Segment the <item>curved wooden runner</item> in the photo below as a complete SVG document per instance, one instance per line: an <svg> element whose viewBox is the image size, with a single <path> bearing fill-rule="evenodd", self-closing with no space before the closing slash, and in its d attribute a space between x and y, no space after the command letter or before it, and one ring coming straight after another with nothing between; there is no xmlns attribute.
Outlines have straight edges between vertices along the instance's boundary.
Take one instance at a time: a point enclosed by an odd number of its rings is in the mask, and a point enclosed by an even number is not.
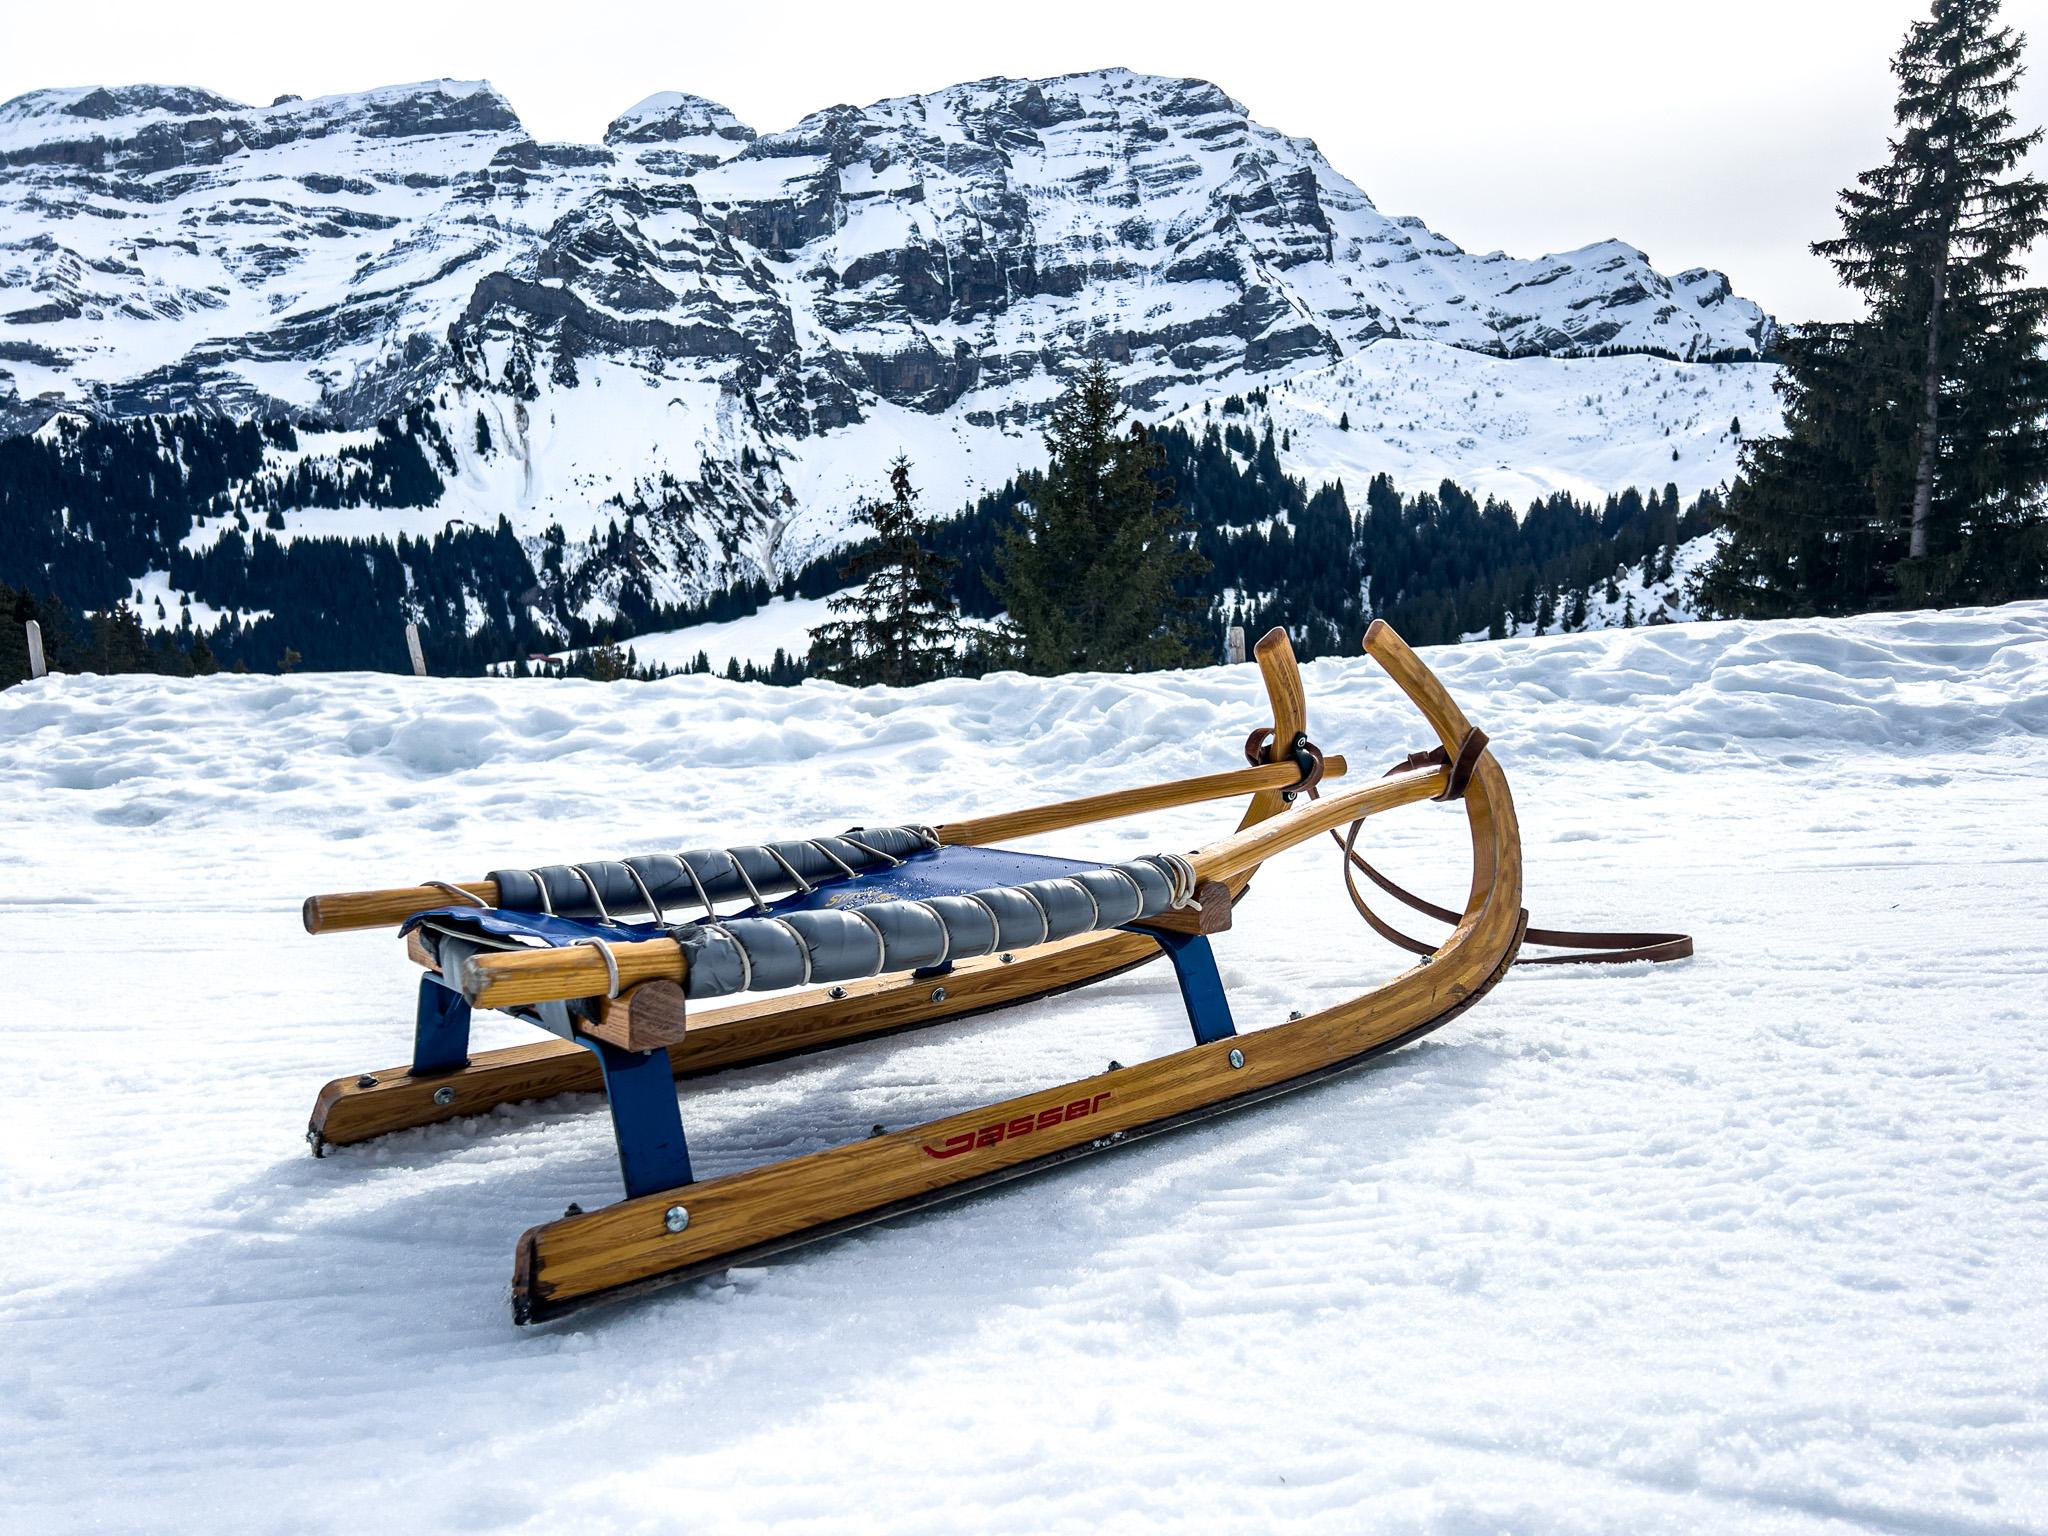
<svg viewBox="0 0 2048 1536"><path fill-rule="evenodd" d="M1435 1028L1470 1005L1499 979L1518 948L1524 923L1519 832L1505 776L1490 752L1480 756L1463 799L1473 845L1473 879L1461 922L1433 956L1371 993L1287 1024L1219 1041L919 1126L547 1223L521 1236L516 1261L513 1310L519 1322L538 1321L634 1290L677 1281L954 1196L1317 1081ZM1248 873L1260 860L1337 825L1433 794L1448 781L1442 771L1407 775L1262 818L1248 814L1245 828L1194 855L1198 873L1217 880ZM1453 756L1470 725L1434 676L1391 630L1376 621L1364 646L1414 703ZM1276 748L1293 735L1276 731Z"/></svg>

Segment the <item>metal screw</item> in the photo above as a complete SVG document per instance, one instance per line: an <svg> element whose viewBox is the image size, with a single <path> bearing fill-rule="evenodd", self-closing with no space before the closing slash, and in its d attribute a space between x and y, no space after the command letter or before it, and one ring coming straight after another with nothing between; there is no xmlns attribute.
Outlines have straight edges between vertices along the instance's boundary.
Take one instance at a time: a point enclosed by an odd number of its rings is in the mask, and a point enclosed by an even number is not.
<svg viewBox="0 0 2048 1536"><path fill-rule="evenodd" d="M1303 1012L1299 1010L1291 1010L1288 1016L1289 1022L1301 1020L1304 1016Z"/></svg>
<svg viewBox="0 0 2048 1536"><path fill-rule="evenodd" d="M373 1075L361 1075L357 1080L356 1085L359 1089L367 1089L376 1086L377 1080Z"/></svg>
<svg viewBox="0 0 2048 1536"><path fill-rule="evenodd" d="M1000 957L1001 963L1006 965L1014 962L1014 955L1009 952L1003 952Z"/></svg>
<svg viewBox="0 0 2048 1536"><path fill-rule="evenodd" d="M1109 1072L1123 1069L1123 1063L1113 1058L1109 1062L1105 1071Z"/></svg>
<svg viewBox="0 0 2048 1536"><path fill-rule="evenodd" d="M583 1209L579 1203L571 1201L565 1209L563 1215L565 1219L583 1214Z"/></svg>
<svg viewBox="0 0 2048 1536"><path fill-rule="evenodd" d="M681 1206L672 1206L665 1212L665 1228L671 1233L680 1233L687 1229L690 1219L687 1209Z"/></svg>
<svg viewBox="0 0 2048 1536"><path fill-rule="evenodd" d="M833 986L828 993L828 997L834 1000L843 1000L848 995L845 987L841 986Z"/></svg>
<svg viewBox="0 0 2048 1536"><path fill-rule="evenodd" d="M871 1139L883 1136L887 1134L885 1126L879 1123L873 1125L869 1134Z"/></svg>
<svg viewBox="0 0 2048 1536"><path fill-rule="evenodd" d="M934 988L931 994L931 1000L936 1003L945 1001L948 995L947 990L944 986L939 986Z"/></svg>
<svg viewBox="0 0 2048 1536"><path fill-rule="evenodd" d="M1229 1053L1228 1057L1229 1065L1234 1069L1242 1069L1245 1064L1245 1057L1240 1049L1233 1048Z"/></svg>
<svg viewBox="0 0 2048 1536"><path fill-rule="evenodd" d="M456 1092L452 1085L437 1088L432 1096L434 1104L444 1107L450 1106L455 1102Z"/></svg>

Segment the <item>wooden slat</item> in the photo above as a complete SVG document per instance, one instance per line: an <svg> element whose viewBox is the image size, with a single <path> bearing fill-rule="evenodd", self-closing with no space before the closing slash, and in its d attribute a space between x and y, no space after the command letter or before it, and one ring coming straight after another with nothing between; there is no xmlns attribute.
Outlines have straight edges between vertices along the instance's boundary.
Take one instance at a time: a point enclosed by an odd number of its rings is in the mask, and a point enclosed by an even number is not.
<svg viewBox="0 0 2048 1536"><path fill-rule="evenodd" d="M1169 911L1131 926L1143 929L1188 934L1212 935L1230 929L1235 901L1231 887L1223 881L1201 880L1196 883L1193 906Z"/></svg>
<svg viewBox="0 0 2048 1536"><path fill-rule="evenodd" d="M1295 1021L897 1132L552 1222L525 1233L519 1245L514 1297L524 1316L768 1245L987 1176L1024 1162L1172 1118L1226 1098L1286 1084L1456 1013L1490 986L1511 959L1521 932L1521 873L1518 828L1505 777L1490 753L1481 756L1464 801L1475 855L1473 894L1457 930L1433 958L1367 995ZM1370 648L1446 740L1463 739L1463 717L1398 638L1386 630ZM678 1204L689 1213L685 1230L672 1232L665 1213Z"/></svg>
<svg viewBox="0 0 2048 1536"><path fill-rule="evenodd" d="M1250 766L1210 775L1099 794L1063 802L944 824L934 829L942 845L987 845L1111 819L1119 819L1241 794L1289 789L1300 783L1301 773L1292 759L1263 766ZM1325 780L1342 777L1349 769L1342 755L1325 759Z"/></svg>
<svg viewBox="0 0 2048 1536"><path fill-rule="evenodd" d="M312 934L397 925L418 912L461 904L444 889L428 886L308 896L302 906L302 921L307 932ZM497 882L486 881L459 883L458 888L494 907L499 900Z"/></svg>

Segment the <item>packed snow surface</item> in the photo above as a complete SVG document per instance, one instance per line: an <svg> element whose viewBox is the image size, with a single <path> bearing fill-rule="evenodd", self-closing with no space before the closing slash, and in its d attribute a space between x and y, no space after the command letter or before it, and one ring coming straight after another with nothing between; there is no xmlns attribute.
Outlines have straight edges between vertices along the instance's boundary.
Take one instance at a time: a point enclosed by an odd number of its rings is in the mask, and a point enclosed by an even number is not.
<svg viewBox="0 0 2048 1536"><path fill-rule="evenodd" d="M2048 605L1838 622L1686 625L1439 649L1426 657L1495 743L1521 814L1536 922L1687 928L1700 954L1680 966L1524 970L1451 1026L1365 1071L957 1205L539 1331L510 1326L504 1284L523 1227L617 1195L609 1122L593 1098L523 1106L310 1159L299 1138L320 1083L405 1058L414 976L389 938L301 934L302 895L540 862L984 810L1228 766L1264 708L1256 670L942 683L911 691L775 690L696 676L649 685L312 677L55 678L0 693L0 946L8 958L8 1112L0 1121L0 1476L10 1532L711 1531L2039 1532L2048 1529L2048 914ZM688 1085L685 1112L700 1173L719 1173L973 1106L1187 1043L1170 977L1157 966L1039 1006ZM1270 866L1217 948L1247 1033L1373 986L1404 964L1350 916L1326 842ZM1364 773L1424 742L1422 723L1368 662L1308 667L1313 731ZM1414 807L1369 839L1392 873L1440 894L1462 888L1458 810ZM1097 857L1188 847L1230 824L1223 806L1058 839ZM480 1045L527 1037L499 1019Z"/></svg>

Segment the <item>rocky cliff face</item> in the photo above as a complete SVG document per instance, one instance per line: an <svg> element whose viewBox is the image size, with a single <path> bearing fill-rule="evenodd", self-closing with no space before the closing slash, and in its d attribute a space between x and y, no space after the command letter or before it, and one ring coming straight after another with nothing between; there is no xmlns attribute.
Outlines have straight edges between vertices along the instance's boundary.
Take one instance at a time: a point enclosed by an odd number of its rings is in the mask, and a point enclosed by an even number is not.
<svg viewBox="0 0 2048 1536"><path fill-rule="evenodd" d="M1684 360L1758 355L1773 339L1772 321L1715 272L1658 273L1641 251L1615 241L1532 260L1467 253L1414 219L1385 216L1311 144L1258 124L1213 84L1108 71L1041 81L996 79L809 117L788 132L758 135L717 104L675 92L649 98L614 120L601 147L537 144L489 85L446 81L252 109L191 88L39 91L0 106L0 433L31 429L61 410L308 416L350 430L418 404L436 411L461 458L442 503L419 516L507 513L528 536L560 523L572 537L623 512L655 529L652 582L681 594L836 539L846 505L900 448L913 454L939 507L1037 457L1032 423L1079 359L1109 358L1140 410L1159 411L1349 360L1377 342L1432 343L1507 357L1651 349ZM1475 443L1474 463L1492 463L1498 444Z"/></svg>

